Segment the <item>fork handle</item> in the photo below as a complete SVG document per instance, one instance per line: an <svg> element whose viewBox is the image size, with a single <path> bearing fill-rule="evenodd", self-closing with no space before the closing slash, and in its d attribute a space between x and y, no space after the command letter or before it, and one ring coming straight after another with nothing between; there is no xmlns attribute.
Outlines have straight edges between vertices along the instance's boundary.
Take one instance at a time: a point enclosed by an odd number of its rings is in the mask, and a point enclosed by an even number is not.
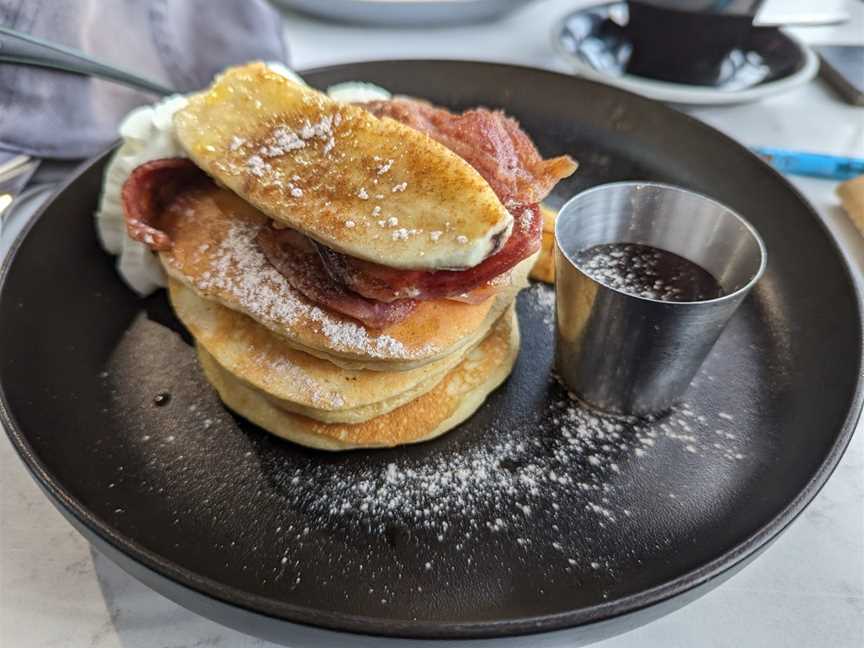
<svg viewBox="0 0 864 648"><path fill-rule="evenodd" d="M174 90L116 67L101 62L78 50L44 40L4 27L0 26L0 63L8 63L50 68L81 75L95 77L116 82L138 89L161 95L174 94Z"/></svg>

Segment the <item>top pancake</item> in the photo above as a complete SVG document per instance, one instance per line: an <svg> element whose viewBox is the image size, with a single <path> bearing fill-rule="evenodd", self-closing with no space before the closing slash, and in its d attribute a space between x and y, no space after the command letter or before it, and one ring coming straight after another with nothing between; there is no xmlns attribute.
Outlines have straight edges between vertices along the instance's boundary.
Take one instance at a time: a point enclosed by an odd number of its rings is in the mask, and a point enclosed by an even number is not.
<svg viewBox="0 0 864 648"><path fill-rule="evenodd" d="M252 206L231 192L212 186L187 191L173 201L163 219L173 244L172 249L160 253L160 259L168 274L194 290L200 295L249 316L285 339L295 348L347 368L395 371L415 368L440 359L463 348L469 348L483 338L525 284L533 259L527 259L512 270L512 284L496 296L476 305L445 300L423 301L406 320L380 330L369 329L352 320L318 307L304 298L270 265L254 241L258 231L268 219Z"/></svg>
<svg viewBox="0 0 864 648"><path fill-rule="evenodd" d="M508 235L514 221L487 182L466 161L426 135L389 118L378 119L359 106L336 102L312 89L293 82L258 63L227 69L208 90L190 98L188 105L173 117L178 139L196 165L275 220L296 229L326 245L347 255L398 268L432 269L473 267L495 250L501 237Z"/></svg>

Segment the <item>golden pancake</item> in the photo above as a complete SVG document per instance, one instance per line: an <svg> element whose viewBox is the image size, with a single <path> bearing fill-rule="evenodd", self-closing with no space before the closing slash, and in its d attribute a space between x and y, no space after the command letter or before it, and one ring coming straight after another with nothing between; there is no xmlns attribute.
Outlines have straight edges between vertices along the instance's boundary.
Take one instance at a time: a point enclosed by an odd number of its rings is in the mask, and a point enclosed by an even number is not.
<svg viewBox="0 0 864 648"><path fill-rule="evenodd" d="M400 268L436 269L472 267L494 250L497 240L511 230L513 219L484 178L465 160L424 134L389 118L378 119L359 106L335 101L309 87L298 84L258 63L227 69L207 91L191 97L188 104L173 116L178 141L198 166L272 218L350 256Z"/></svg>
<svg viewBox="0 0 864 648"><path fill-rule="evenodd" d="M447 300L424 301L405 321L380 330L370 329L352 320L321 308L305 299L269 264L255 242L256 231L268 221L259 211L229 191L212 188L187 191L171 205L172 212L164 218L167 232L175 243L170 250L160 253L160 258L169 276L194 289L198 294L249 316L284 338L294 348L351 369L408 370L436 361L479 342L525 284L533 259L527 259L512 270L512 284L494 297L480 304L474 305Z"/></svg>
<svg viewBox="0 0 864 648"><path fill-rule="evenodd" d="M359 423L384 414L422 395L439 383L445 374L459 364L468 349L463 349L440 360L416 369L400 372L389 372L343 369L331 363L292 348L286 341L246 316L199 296L186 286L174 280L169 280L169 296L175 313L195 339L197 345L205 350L220 366L246 385L254 388L280 408L326 423Z"/></svg>
<svg viewBox="0 0 864 648"><path fill-rule="evenodd" d="M383 415L359 424L327 424L281 409L257 390L237 379L219 365L202 346L198 347L199 360L206 376L226 405L235 412L275 435L305 446L328 450L339 450L376 447L388 447L428 440L447 432L473 414L489 394L505 380L511 371L519 350L518 322L512 307L495 325L486 339L474 349L429 392Z"/></svg>

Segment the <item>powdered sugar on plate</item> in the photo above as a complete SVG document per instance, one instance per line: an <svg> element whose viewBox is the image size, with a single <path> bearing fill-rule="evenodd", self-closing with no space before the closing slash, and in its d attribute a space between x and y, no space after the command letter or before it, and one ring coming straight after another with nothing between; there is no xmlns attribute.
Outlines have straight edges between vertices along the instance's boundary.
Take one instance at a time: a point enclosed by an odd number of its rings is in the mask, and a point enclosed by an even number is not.
<svg viewBox="0 0 864 648"><path fill-rule="evenodd" d="M493 590L511 574L551 587L578 589L588 578L611 584L629 570L622 537L652 537L651 553L661 559L681 541L669 528L686 529L705 500L700 491L733 488L724 478L741 473L749 460L746 417L727 407L696 405L717 391L713 374L704 373L697 382L697 396L665 415L651 418L618 418L597 413L574 399L551 374L552 319L541 304L551 306L550 289L536 285L520 297L523 353L512 376L466 424L437 441L401 449L333 454L307 451L275 438L229 413L200 377L195 362L149 332L121 344L118 354L126 364L109 367L101 380L116 389L114 409L141 461L136 471L146 474L135 500L153 493L177 534L207 544L208 555L224 557L223 571L281 596L299 590L325 591L337 600L355 596L383 611L406 596L435 596L480 580ZM130 490L128 466L106 475L106 507L129 509L119 494ZM172 392L168 406L153 406L153 394ZM141 358L149 358L147 367L139 369Z"/></svg>
<svg viewBox="0 0 864 648"><path fill-rule="evenodd" d="M341 479L333 475L329 465L305 465L278 477L288 486L308 482L317 491L313 498L306 492L300 493L308 512L326 518L341 516L367 528L376 526L382 534L389 523L416 525L445 534L459 517L471 528L524 531L532 515L557 502L561 506L579 506L605 523L615 523L631 515L630 510L610 505L609 493L614 489L607 476L621 471L620 464L637 461L656 451L658 446L729 462L742 460L733 431L713 420L714 428L708 434L696 411L686 404L663 417L623 418L597 413L564 392L564 397L553 403L547 416L552 426L540 435L532 435L529 430L507 429L506 421L486 432L495 442L470 447L465 452L434 455L432 460L410 465L393 462L376 464L375 468ZM558 544L564 548L568 539L561 538ZM483 512L494 511L494 518Z"/></svg>
<svg viewBox="0 0 864 648"><path fill-rule="evenodd" d="M535 311L542 317L544 324L550 327L554 326L555 318L555 288L542 282L533 282L526 292L531 307Z"/></svg>

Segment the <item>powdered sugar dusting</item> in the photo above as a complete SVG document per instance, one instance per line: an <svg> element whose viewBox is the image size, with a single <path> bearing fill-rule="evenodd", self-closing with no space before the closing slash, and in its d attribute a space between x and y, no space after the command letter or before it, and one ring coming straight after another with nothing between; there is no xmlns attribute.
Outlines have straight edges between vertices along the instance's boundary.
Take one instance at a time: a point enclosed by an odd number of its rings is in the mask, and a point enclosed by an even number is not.
<svg viewBox="0 0 864 648"><path fill-rule="evenodd" d="M139 327L163 328L142 316L114 356L127 364L109 366L100 381L118 387L114 412L141 462L142 485L128 480L128 470L104 471L108 511L145 500L159 523L176 525L174 537L213 538L202 550L223 559L222 572L289 601L297 588L338 601L358 598L384 616L393 602L419 593L447 601L452 590L476 596L478 582L485 593L518 581L527 598L538 594L523 588L542 587L559 595L614 586L651 561L666 562L694 541L694 516L704 512L706 503L741 491L736 478L753 473L748 417L732 407L738 397L716 389L722 376L703 373L697 379L692 398L666 415L644 419L607 417L585 407L548 374L552 358L552 327L536 326L547 293L545 287L520 297L524 340L517 371L468 424L436 442L396 450L328 455L298 449L230 416L201 378L191 356L169 345L172 334L134 336ZM153 394L172 391L169 406L153 407ZM736 412L733 422L718 413ZM147 367L139 368L141 358L151 358Z"/></svg>
<svg viewBox="0 0 864 648"><path fill-rule="evenodd" d="M572 531L572 521L588 515L602 533L624 534L641 514L635 499L630 504L624 493L635 486L630 480L653 455L673 453L712 461L738 462L746 457L734 443L715 442L696 411L686 404L665 417L617 418L595 413L559 389L562 397L552 402L546 416L551 425L526 429L502 420L484 432L487 440L449 451L429 452L422 461L404 459L376 462L344 475L321 462L308 462L275 476L290 508L300 507L316 527L331 525L382 538L401 533L420 535L449 548L444 561L428 546L411 561L437 574L470 569L496 546L512 557L511 545L524 549L525 560L538 551L549 555L550 574L560 577L572 571L597 570L615 573L615 559L605 554L602 543L586 554L581 533ZM306 542L306 530L295 526L282 535L290 551ZM384 587L399 574L366 575L372 587ZM538 524L549 532L545 536L536 532ZM344 564L347 574L358 567ZM620 482L626 466L628 477ZM687 493L674 494L673 501Z"/></svg>
<svg viewBox="0 0 864 648"><path fill-rule="evenodd" d="M573 260L588 276L605 285L632 295L663 301L696 301L714 299L724 294L723 288L711 274L691 261L665 250L640 244L615 243L596 245L578 252Z"/></svg>
<svg viewBox="0 0 864 648"><path fill-rule="evenodd" d="M260 185L284 188L286 196L298 199L304 195L303 188L295 184L302 180L296 173L288 180L276 161L271 165L273 160L307 148L316 141L324 143L321 150L326 157L336 146L336 128L343 121L339 112L329 115L324 115L316 122L305 120L302 125L294 129L285 124L276 125L265 137L256 143L236 135L232 136L228 143L227 148L240 163L225 161L219 163L220 167L231 173L240 173L244 170L257 178ZM305 161L297 157L298 164L303 165ZM365 190L361 189L360 194L365 194Z"/></svg>
<svg viewBox="0 0 864 648"><path fill-rule="evenodd" d="M522 231L527 233L531 231L534 219L534 211L531 209L522 209L519 213L519 217L515 219Z"/></svg>
<svg viewBox="0 0 864 648"><path fill-rule="evenodd" d="M299 392L308 399L313 406L331 409L342 407L344 403L344 399L338 391L324 387L301 367L284 356L271 353L260 353L251 357L252 362L266 371L262 374L269 383L282 382L288 382Z"/></svg>
<svg viewBox="0 0 864 648"><path fill-rule="evenodd" d="M363 462L364 468L342 471L322 460L304 461L271 474L287 511L303 510L304 526L281 521L280 540L291 563L308 540L309 528L324 529L334 525L345 533L371 534L383 538L402 528L457 549L442 562L429 550L413 559L436 573L456 568L465 569L488 553L490 546L516 545L528 552L545 551L558 556L559 569L615 570L614 560L605 554L601 545L586 555L581 535L563 532L574 517L590 516L599 529L623 534L640 514L636 500L630 502L624 494L635 485L629 481L655 454L679 453L679 464L687 457L737 463L746 457L735 440L708 431L718 420L700 420L700 414L688 404L663 417L619 418L596 413L558 387L552 379L553 391L561 396L549 403L542 429L520 427L519 422L499 420L484 432L486 441L424 455L420 461L396 455L388 460ZM370 586L383 587L394 575L381 574L381 580L367 575ZM541 545L534 528L538 523L550 531ZM662 495L674 500L687 496L685 492ZM358 566L342 564L341 568L348 574ZM331 565L339 565L340 555L333 555ZM629 477L619 482L626 468Z"/></svg>
<svg viewBox="0 0 864 648"><path fill-rule="evenodd" d="M541 282L534 282L526 292L532 309L539 313L546 325L550 327L554 326L555 316L555 292L553 287Z"/></svg>
<svg viewBox="0 0 864 648"><path fill-rule="evenodd" d="M434 345L428 344L410 349L392 336L370 334L366 328L352 321L338 318L318 307L303 300L290 286L285 278L268 262L255 241L260 225L236 219L232 219L220 244L214 249L209 248L204 250L212 259L210 270L198 275L193 286L204 294L221 295L243 312L277 330L300 323L303 319L317 324L333 350L359 354L375 358L406 359L429 356L437 350Z"/></svg>
<svg viewBox="0 0 864 648"><path fill-rule="evenodd" d="M266 173L272 169L269 164L265 162L259 155L252 155L247 159L246 166L250 173L251 173L257 177L262 177Z"/></svg>

